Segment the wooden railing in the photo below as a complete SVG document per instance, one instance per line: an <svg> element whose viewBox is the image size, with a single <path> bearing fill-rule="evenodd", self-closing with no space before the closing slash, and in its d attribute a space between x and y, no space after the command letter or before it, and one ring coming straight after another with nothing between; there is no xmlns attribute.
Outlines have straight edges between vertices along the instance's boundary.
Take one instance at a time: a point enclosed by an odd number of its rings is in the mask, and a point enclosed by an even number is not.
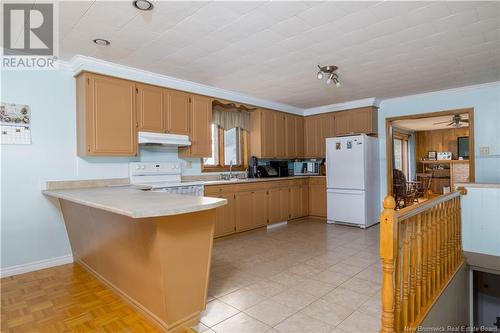
<svg viewBox="0 0 500 333"><path fill-rule="evenodd" d="M460 192L454 192L398 211L395 210L396 204L393 197L389 196L384 199L384 209L381 215L380 224L380 253L382 264L383 277L382 288L382 315L380 332L389 333L409 332L415 330L420 324L434 303L463 262L461 233Z"/></svg>

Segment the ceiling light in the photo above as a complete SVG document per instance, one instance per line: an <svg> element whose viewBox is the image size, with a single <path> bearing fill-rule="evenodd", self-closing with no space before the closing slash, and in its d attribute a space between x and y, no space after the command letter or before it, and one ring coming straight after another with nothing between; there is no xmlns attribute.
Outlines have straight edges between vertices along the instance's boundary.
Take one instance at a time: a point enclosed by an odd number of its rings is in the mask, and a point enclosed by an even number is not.
<svg viewBox="0 0 500 333"><path fill-rule="evenodd" d="M326 79L326 84L331 84L333 81L333 74L330 74L327 80Z"/></svg>
<svg viewBox="0 0 500 333"><path fill-rule="evenodd" d="M153 9L153 5L150 1L146 0L137 0L133 1L134 8L135 7L140 10L145 11L151 10Z"/></svg>
<svg viewBox="0 0 500 333"><path fill-rule="evenodd" d="M319 70L317 74L317 77L320 81L326 75L327 79L325 84L331 85L329 84L335 83L335 87L340 87L340 83L339 80L338 75L335 71L339 68L338 67L333 65L327 66L320 66L318 65Z"/></svg>
<svg viewBox="0 0 500 333"><path fill-rule="evenodd" d="M110 41L109 41L105 39L97 38L98 39L94 39L93 42L98 45L102 46L106 46L110 45Z"/></svg>

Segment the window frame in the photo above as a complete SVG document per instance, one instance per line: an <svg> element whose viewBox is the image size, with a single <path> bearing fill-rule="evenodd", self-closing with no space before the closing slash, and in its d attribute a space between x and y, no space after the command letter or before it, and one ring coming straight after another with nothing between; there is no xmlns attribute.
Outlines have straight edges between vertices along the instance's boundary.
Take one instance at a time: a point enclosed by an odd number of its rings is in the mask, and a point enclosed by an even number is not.
<svg viewBox="0 0 500 333"><path fill-rule="evenodd" d="M224 140L224 129L218 126L218 134L217 132L218 143L217 147L218 151L218 165L205 165L202 157L201 161L201 172L222 172L230 170L230 166L224 164L225 157ZM240 135L241 155L241 165L232 167L232 171L245 171L248 166L248 160L249 144L248 131L241 129L239 131Z"/></svg>

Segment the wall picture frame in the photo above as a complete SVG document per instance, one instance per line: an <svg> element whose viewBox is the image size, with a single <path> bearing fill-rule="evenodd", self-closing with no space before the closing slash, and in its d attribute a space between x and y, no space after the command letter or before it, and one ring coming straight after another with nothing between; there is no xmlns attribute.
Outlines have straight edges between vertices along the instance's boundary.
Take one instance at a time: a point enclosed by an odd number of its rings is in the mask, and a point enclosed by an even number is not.
<svg viewBox="0 0 500 333"><path fill-rule="evenodd" d="M428 154L428 160L435 161L437 158L437 152L435 151L429 151Z"/></svg>

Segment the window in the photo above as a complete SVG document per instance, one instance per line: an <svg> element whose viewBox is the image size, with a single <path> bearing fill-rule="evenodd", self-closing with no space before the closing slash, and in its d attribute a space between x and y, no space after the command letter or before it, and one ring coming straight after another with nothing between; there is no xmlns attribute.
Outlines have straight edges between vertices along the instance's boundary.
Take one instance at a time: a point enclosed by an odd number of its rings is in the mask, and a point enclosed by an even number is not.
<svg viewBox="0 0 500 333"><path fill-rule="evenodd" d="M408 181L409 179L409 141L408 143L409 138L408 135L397 132L394 133L393 148L394 164L394 168L403 171Z"/></svg>
<svg viewBox="0 0 500 333"><path fill-rule="evenodd" d="M232 165L234 170L245 170L247 166L246 156L247 146L247 134L245 131L238 128L233 128L229 130L224 130L216 125L212 124L211 130L212 132L212 156L203 159L203 164L202 171L210 172L211 171L222 171L229 170L230 165Z"/></svg>

